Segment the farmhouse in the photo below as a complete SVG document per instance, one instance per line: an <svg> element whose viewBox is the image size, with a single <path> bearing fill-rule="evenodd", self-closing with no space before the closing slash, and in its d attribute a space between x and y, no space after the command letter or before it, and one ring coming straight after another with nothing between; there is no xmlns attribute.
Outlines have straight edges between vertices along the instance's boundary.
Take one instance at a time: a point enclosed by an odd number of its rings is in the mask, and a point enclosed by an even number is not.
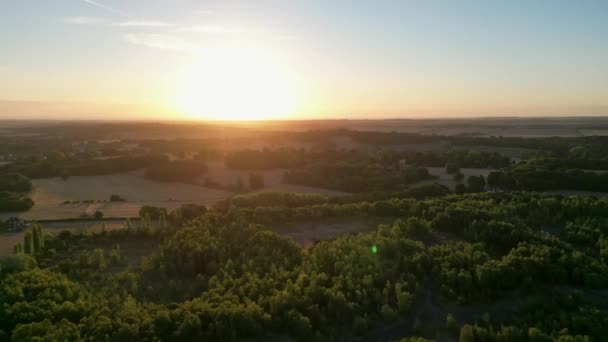
<svg viewBox="0 0 608 342"><path fill-rule="evenodd" d="M27 221L17 217L11 217L5 222L6 230L10 232L19 231L24 230L27 226Z"/></svg>

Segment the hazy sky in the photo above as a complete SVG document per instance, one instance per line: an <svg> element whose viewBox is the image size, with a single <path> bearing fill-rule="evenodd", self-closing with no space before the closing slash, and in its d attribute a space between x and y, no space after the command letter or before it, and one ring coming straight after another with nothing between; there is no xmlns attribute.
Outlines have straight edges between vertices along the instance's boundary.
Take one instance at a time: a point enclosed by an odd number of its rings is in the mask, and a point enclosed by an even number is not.
<svg viewBox="0 0 608 342"><path fill-rule="evenodd" d="M188 93L190 102L204 101L209 93L209 84L198 85L190 73L205 79L209 70L218 70L211 80L214 84L222 79L221 73L236 63L251 79L231 78L223 91L234 86L236 90L228 97L221 94L215 105L248 104L247 89L264 99L264 89L279 96L293 97L288 117L329 117L333 118L524 115L608 115L608 1L538 1L532 0L482 1L380 1L303 0L299 1L89 0L3 0L0 7L0 118L45 117L115 118L181 115L183 93ZM263 111L270 105L262 99L256 106ZM200 103L201 110L212 110ZM217 56L212 63L207 56Z"/></svg>

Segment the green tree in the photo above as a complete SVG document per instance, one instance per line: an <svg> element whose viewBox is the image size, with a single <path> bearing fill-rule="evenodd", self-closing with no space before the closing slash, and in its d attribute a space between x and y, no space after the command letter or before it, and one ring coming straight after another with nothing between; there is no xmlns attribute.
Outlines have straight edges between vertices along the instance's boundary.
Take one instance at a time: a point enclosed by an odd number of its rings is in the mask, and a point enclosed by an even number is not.
<svg viewBox="0 0 608 342"><path fill-rule="evenodd" d="M457 323L454 317L451 313L448 313L446 320L446 327L449 332L455 335L457 335L459 331L459 328Z"/></svg>
<svg viewBox="0 0 608 342"><path fill-rule="evenodd" d="M481 175L477 176L469 176L467 180L468 188L469 192L480 192L484 191L485 185L485 181L484 176Z"/></svg>
<svg viewBox="0 0 608 342"><path fill-rule="evenodd" d="M120 263L121 255L120 245L116 245L110 252L110 260L111 264L115 265Z"/></svg>
<svg viewBox="0 0 608 342"><path fill-rule="evenodd" d="M111 196L110 194L110 201L113 202L123 202L127 200L121 196L116 194L112 194Z"/></svg>
<svg viewBox="0 0 608 342"><path fill-rule="evenodd" d="M445 167L446 173L450 174L454 174L460 172L460 168L454 163L446 163Z"/></svg>
<svg viewBox="0 0 608 342"><path fill-rule="evenodd" d="M44 246L44 238L42 230L40 225L36 224L35 224L32 229L32 236L33 250L33 254L41 252Z"/></svg>
<svg viewBox="0 0 608 342"><path fill-rule="evenodd" d="M459 342L475 342L475 339L473 326L469 325L470 324L466 324L461 327L459 337Z"/></svg>
<svg viewBox="0 0 608 342"><path fill-rule="evenodd" d="M107 264L105 258L105 253L103 249L98 248L93 251L93 252L90 257L90 262L91 266L95 267L99 270L102 271L106 269L107 268Z"/></svg>
<svg viewBox="0 0 608 342"><path fill-rule="evenodd" d="M463 194L467 192L467 189L465 185L461 183L458 183L454 188L454 192L458 194Z"/></svg>
<svg viewBox="0 0 608 342"><path fill-rule="evenodd" d="M13 253L16 254L22 254L23 252L22 243L18 243L13 246Z"/></svg>
<svg viewBox="0 0 608 342"><path fill-rule="evenodd" d="M464 178L464 174L462 172L458 171L459 172L454 173L452 177L452 179L456 182L461 182Z"/></svg>
<svg viewBox="0 0 608 342"><path fill-rule="evenodd" d="M30 255L35 253L34 243L33 239L33 235L31 231L27 231L24 236L24 253L26 254L30 254Z"/></svg>
<svg viewBox="0 0 608 342"><path fill-rule="evenodd" d="M582 146L574 146L576 147L572 147L569 151L568 156L571 159L585 159L589 157L589 151L586 147Z"/></svg>

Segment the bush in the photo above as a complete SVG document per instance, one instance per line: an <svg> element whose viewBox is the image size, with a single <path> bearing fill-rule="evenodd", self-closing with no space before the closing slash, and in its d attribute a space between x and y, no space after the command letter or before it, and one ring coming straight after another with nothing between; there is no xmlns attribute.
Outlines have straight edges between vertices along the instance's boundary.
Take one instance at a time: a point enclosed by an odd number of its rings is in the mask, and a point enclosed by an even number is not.
<svg viewBox="0 0 608 342"><path fill-rule="evenodd" d="M153 220L157 220L161 218L160 217L164 215L166 218L167 214L167 210L164 208L149 206L143 206L140 210L138 215L142 218L148 217Z"/></svg>
<svg viewBox="0 0 608 342"><path fill-rule="evenodd" d="M447 163L445 167L446 172L449 174L454 174L460 172L460 169L456 164L452 163Z"/></svg>
<svg viewBox="0 0 608 342"><path fill-rule="evenodd" d="M10 173L8 174L0 175L0 191L17 192L27 192L32 189L32 185L31 180L27 177L20 174L14 173Z"/></svg>
<svg viewBox="0 0 608 342"><path fill-rule="evenodd" d="M123 202L127 200L121 196L116 194L112 194L110 197L110 201L113 202Z"/></svg>
<svg viewBox="0 0 608 342"><path fill-rule="evenodd" d="M33 207L34 203L30 198L25 195L12 192L0 191L0 212L26 211Z"/></svg>

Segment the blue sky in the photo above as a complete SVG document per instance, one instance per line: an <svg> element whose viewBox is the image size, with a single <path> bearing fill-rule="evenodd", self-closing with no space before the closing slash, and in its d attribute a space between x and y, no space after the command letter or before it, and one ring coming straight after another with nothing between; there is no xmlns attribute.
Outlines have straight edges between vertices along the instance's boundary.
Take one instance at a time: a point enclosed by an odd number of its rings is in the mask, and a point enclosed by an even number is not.
<svg viewBox="0 0 608 342"><path fill-rule="evenodd" d="M179 75L187 72L193 61L228 45L263 51L288 67L299 96L295 117L391 117L529 115L608 115L608 2L604 1L307 1L57 0L16 0L0 3L0 98L6 107L0 106L0 116L7 117L7 109L30 116L61 115L72 104L79 110L86 107L96 116L115 115L108 105L139 105L134 117L172 112ZM30 102L62 103L61 109L46 114Z"/></svg>

